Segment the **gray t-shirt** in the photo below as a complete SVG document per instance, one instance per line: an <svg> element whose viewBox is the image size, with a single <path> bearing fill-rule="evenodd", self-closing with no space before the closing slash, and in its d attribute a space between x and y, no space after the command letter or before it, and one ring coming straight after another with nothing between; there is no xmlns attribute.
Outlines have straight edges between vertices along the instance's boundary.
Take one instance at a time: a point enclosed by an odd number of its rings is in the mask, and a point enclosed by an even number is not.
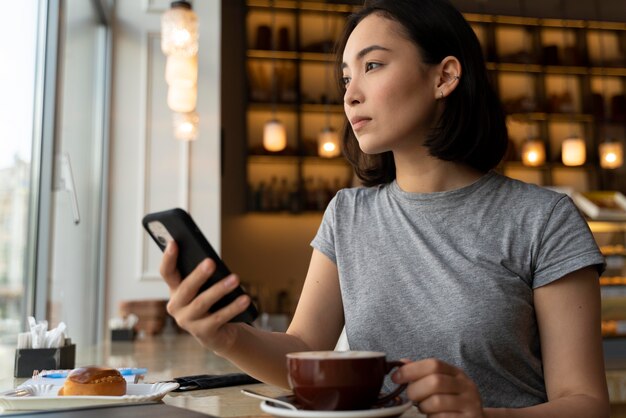
<svg viewBox="0 0 626 418"><path fill-rule="evenodd" d="M329 205L312 246L334 261L338 267L347 338L351 350L371 350L387 352L388 359L410 358L414 360L435 357L459 367L477 383L485 407L523 407L545 402L547 398L542 371L540 340L533 302L533 289L547 284L585 266L596 265L601 273L604 267L604 260L586 223L568 196L512 179L491 171L472 184L456 190L423 194L403 192L395 182L378 187L345 189L338 192ZM388 378L384 388L388 390L393 386Z"/></svg>

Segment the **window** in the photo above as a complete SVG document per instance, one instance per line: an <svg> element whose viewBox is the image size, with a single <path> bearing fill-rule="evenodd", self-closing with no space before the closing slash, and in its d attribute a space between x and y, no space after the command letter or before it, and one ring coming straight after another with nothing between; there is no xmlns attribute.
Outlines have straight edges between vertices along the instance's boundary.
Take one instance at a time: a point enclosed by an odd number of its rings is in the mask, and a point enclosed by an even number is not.
<svg viewBox="0 0 626 418"><path fill-rule="evenodd" d="M36 93L39 16L40 4L39 0L25 0L18 2L3 2L0 17L0 53L3 57L3 63L0 67L0 157L0 341L14 341L17 333L21 328L26 299L25 291L29 288L26 257L27 252L31 187L31 164L32 164Z"/></svg>

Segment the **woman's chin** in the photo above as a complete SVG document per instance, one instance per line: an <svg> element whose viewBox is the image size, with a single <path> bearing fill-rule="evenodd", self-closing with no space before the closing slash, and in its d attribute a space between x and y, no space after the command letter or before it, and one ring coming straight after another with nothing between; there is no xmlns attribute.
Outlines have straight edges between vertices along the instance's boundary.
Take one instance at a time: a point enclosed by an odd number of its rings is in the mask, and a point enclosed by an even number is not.
<svg viewBox="0 0 626 418"><path fill-rule="evenodd" d="M364 153L369 155L373 155L382 153L388 150L388 148L383 147L379 144L374 144L368 141L363 138L357 138L360 150Z"/></svg>

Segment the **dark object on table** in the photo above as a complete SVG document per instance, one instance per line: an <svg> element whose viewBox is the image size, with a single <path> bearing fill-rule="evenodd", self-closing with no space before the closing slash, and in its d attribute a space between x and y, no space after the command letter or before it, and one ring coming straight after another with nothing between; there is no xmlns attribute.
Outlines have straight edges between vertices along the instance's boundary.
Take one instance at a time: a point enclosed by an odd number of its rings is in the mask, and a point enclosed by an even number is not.
<svg viewBox="0 0 626 418"><path fill-rule="evenodd" d="M16 349L15 356L14 377L32 377L34 370L42 370L73 369L75 366L75 358L76 344L70 344L62 347L54 348L24 349Z"/></svg>
<svg viewBox="0 0 626 418"><path fill-rule="evenodd" d="M260 381L244 373L231 373L233 374L215 375L197 375L174 378L172 381L180 384L180 387L174 390L174 392L192 391L195 390L210 389L249 384L261 383Z"/></svg>
<svg viewBox="0 0 626 418"><path fill-rule="evenodd" d="M111 340L114 341L134 341L136 337L136 332L133 327L128 329L112 329L111 332Z"/></svg>
<svg viewBox="0 0 626 418"><path fill-rule="evenodd" d="M1 416L12 416L24 418L43 416L53 418L123 418L129 417L138 418L159 418L163 417L192 418L202 418L211 417L215 418L214 416L194 411L165 404L161 402L156 403L152 402L150 403L127 404L66 409L60 409L48 411L37 411L24 413L8 414Z"/></svg>

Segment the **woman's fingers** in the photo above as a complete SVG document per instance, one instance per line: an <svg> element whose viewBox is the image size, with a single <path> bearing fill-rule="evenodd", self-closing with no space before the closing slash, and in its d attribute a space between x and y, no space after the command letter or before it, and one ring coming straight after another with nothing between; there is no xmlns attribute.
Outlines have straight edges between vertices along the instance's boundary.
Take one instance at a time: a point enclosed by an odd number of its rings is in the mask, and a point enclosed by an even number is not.
<svg viewBox="0 0 626 418"><path fill-rule="evenodd" d="M191 325L193 335L202 340L209 338L212 335L221 327L226 324L233 318L243 312L247 308L251 301L248 295L241 295L231 303L215 312L196 321Z"/></svg>
<svg viewBox="0 0 626 418"><path fill-rule="evenodd" d="M407 363L393 374L392 378L395 383L409 383L434 374L438 374L455 376L460 371L455 367L438 359L431 358Z"/></svg>
<svg viewBox="0 0 626 418"><path fill-rule="evenodd" d="M174 312L180 308L189 305L195 298L203 284L208 280L215 270L215 264L212 260L207 258L200 263L196 268L173 289L170 286L171 294L170 301L168 304L168 309L172 309ZM203 312L209 311L208 309Z"/></svg>
<svg viewBox="0 0 626 418"><path fill-rule="evenodd" d="M199 287L205 282L199 280L194 276L195 270L179 287L175 295L173 295L168 305L168 309L179 310L176 316L177 322L185 328L192 322L205 317L209 316L218 326L225 323L237 314L241 312L249 303L249 298L247 298L247 302L242 310L223 320L223 316L227 315L231 311L221 312L224 310L219 310L209 315L209 311L212 306L223 297L234 290L239 285L239 279L236 275L232 274L221 280L202 292L198 294ZM187 288L185 285L188 280L194 284ZM226 308L234 304L229 304ZM236 310L236 307L230 308Z"/></svg>
<svg viewBox="0 0 626 418"><path fill-rule="evenodd" d="M405 364L393 375L393 381L397 383L408 383L407 396L418 405L421 412L427 414L429 418L435 418L453 416L482 417L482 404L479 392L475 384L461 369L437 359L427 359Z"/></svg>
<svg viewBox="0 0 626 418"><path fill-rule="evenodd" d="M407 388L407 395L411 399L421 401L434 393L443 394L457 394L461 393L462 389L459 384L458 380L454 376L442 374L432 374L412 383Z"/></svg>

